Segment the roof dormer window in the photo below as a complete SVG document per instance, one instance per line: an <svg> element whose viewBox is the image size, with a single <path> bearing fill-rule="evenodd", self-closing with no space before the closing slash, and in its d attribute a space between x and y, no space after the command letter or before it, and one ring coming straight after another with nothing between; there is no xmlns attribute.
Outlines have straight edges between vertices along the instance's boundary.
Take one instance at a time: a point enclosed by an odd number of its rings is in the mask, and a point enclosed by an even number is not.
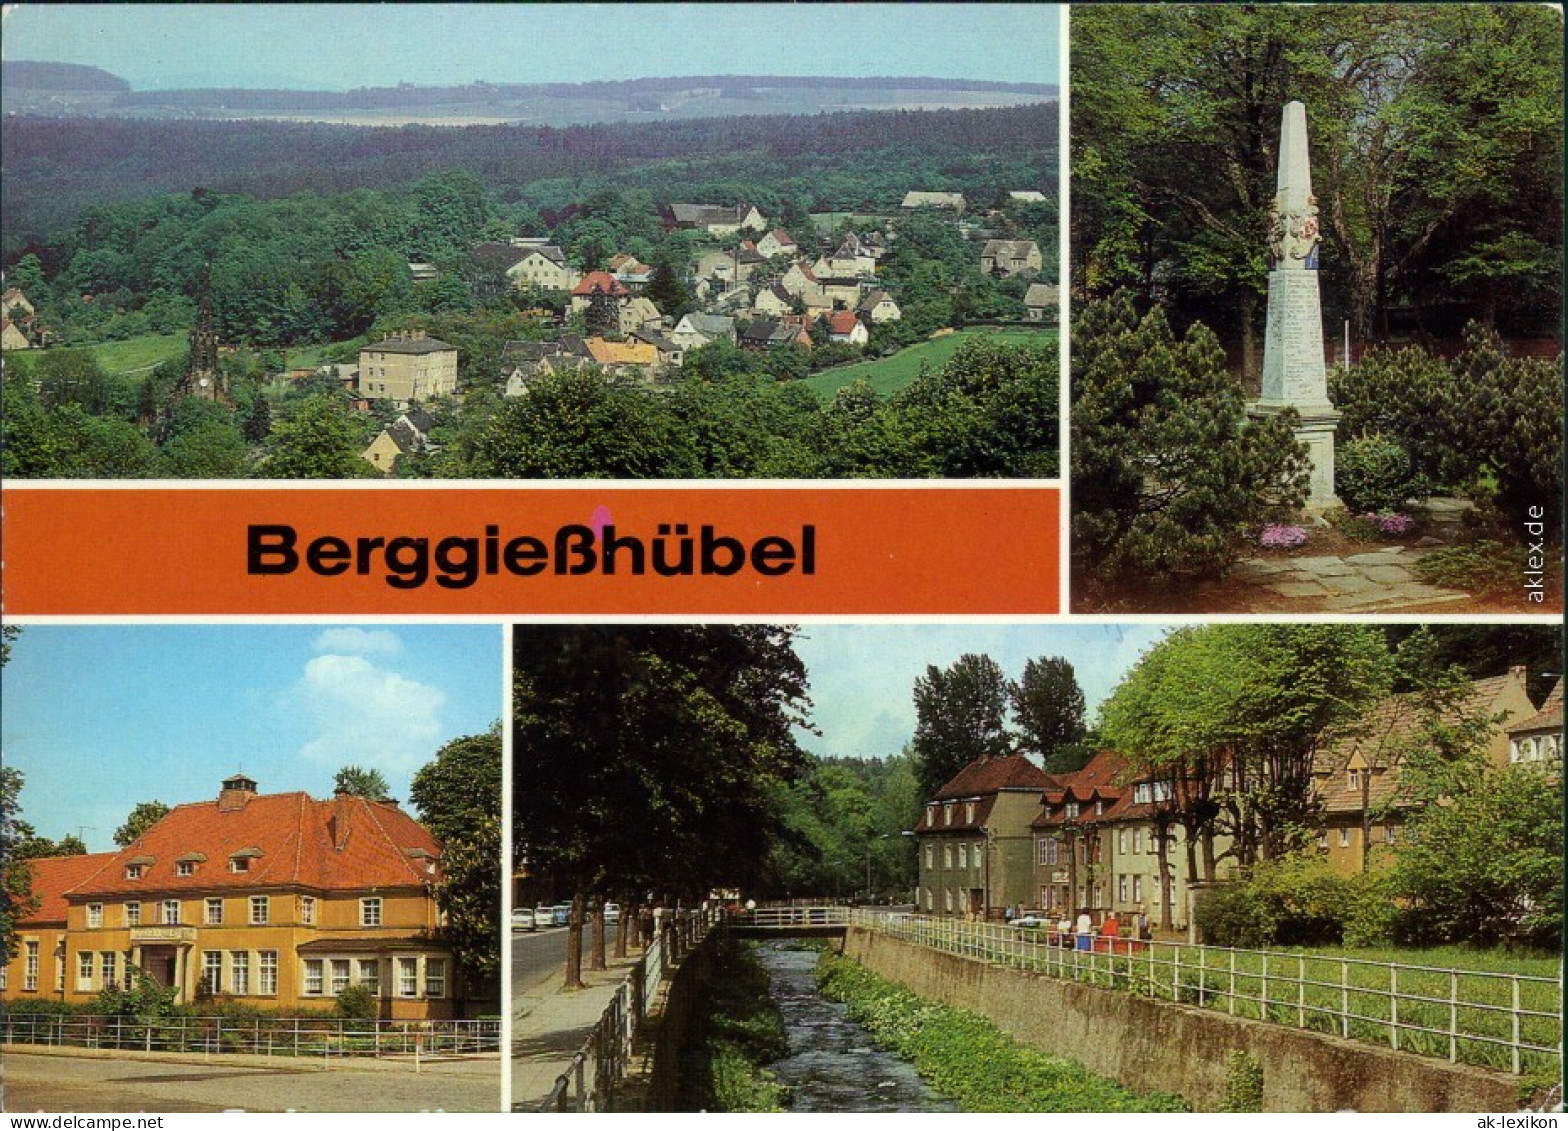
<svg viewBox="0 0 1568 1131"><path fill-rule="evenodd" d="M143 877L143 866L138 864L130 864L125 867L125 878L129 880L137 880Z"/></svg>
<svg viewBox="0 0 1568 1131"><path fill-rule="evenodd" d="M1074 819L1078 817L1079 813L1079 803L1076 801L1067 801L1065 804L1065 817L1069 819Z"/></svg>
<svg viewBox="0 0 1568 1131"><path fill-rule="evenodd" d="M946 825L952 825L953 806L951 802L943 804L943 823Z"/></svg>
<svg viewBox="0 0 1568 1131"><path fill-rule="evenodd" d="M252 862L263 855L260 849L255 847L247 847L232 853L229 858L229 870L233 873L245 873L252 870Z"/></svg>

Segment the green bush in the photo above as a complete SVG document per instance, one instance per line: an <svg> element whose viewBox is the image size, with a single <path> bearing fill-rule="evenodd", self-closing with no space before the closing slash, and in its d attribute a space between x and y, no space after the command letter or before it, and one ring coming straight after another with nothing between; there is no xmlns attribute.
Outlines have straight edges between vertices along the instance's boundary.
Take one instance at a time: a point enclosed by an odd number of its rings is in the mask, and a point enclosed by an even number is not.
<svg viewBox="0 0 1568 1131"><path fill-rule="evenodd" d="M1376 945L1387 941L1394 932L1396 911L1386 877L1377 872L1347 876L1335 872L1322 857L1297 855L1257 864L1246 878L1208 891L1198 905L1195 918L1207 944L1253 949L1275 946Z"/></svg>
<svg viewBox="0 0 1568 1131"><path fill-rule="evenodd" d="M335 1008L339 1016L351 1019L365 1019L374 1018L377 1014L377 1003L368 988L362 984L354 984L346 987L336 995Z"/></svg>
<svg viewBox="0 0 1568 1131"><path fill-rule="evenodd" d="M1430 491L1430 484L1416 468L1410 455L1400 443L1380 432L1351 440L1338 448L1335 457L1335 487L1339 496L1353 513L1399 511L1409 498L1423 499Z"/></svg>
<svg viewBox="0 0 1568 1131"><path fill-rule="evenodd" d="M1278 926L1276 918L1267 904L1243 882L1208 889L1197 903L1194 916L1200 939L1210 945L1251 949L1261 948L1272 944Z"/></svg>

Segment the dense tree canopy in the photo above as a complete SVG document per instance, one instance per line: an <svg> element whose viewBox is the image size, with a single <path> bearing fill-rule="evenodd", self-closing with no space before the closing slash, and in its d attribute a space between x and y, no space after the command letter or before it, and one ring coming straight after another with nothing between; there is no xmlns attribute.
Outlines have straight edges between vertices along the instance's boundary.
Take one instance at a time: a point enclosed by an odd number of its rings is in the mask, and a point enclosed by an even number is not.
<svg viewBox="0 0 1568 1131"><path fill-rule="evenodd" d="M169 806L157 800L138 802L124 821L115 831L113 835L114 842L121 847L130 845L170 812Z"/></svg>
<svg viewBox="0 0 1568 1131"><path fill-rule="evenodd" d="M916 680L913 691L917 720L912 745L916 774L922 796L928 798L969 763L979 757L1006 755L1012 751L1013 737L1007 727L1007 680L999 664L988 655L967 653L945 669L928 664L925 674Z"/></svg>
<svg viewBox="0 0 1568 1131"><path fill-rule="evenodd" d="M343 794L360 797L374 801L390 800L390 788L385 777L378 768L355 765L346 765L338 770L334 778L334 794Z"/></svg>
<svg viewBox="0 0 1568 1131"><path fill-rule="evenodd" d="M1350 319L1355 337L1390 334L1400 313L1426 334L1454 337L1466 317L1477 317L1515 333L1551 333L1556 325L1562 238L1562 41L1560 16L1544 8L1508 4L1345 6L1157 5L1085 7L1073 19L1073 241L1077 279L1091 297L1131 287L1145 303L1159 296L1179 326L1200 318L1241 348L1248 374L1256 374L1267 269L1265 223L1274 186L1281 107L1291 99L1306 103L1313 176L1323 224L1322 276L1328 320Z"/></svg>

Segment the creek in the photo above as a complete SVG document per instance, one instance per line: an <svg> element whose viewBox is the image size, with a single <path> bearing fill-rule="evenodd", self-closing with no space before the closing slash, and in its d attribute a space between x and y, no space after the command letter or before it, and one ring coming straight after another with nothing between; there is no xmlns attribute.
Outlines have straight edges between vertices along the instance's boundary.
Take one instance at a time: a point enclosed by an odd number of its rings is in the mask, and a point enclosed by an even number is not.
<svg viewBox="0 0 1568 1131"><path fill-rule="evenodd" d="M874 1046L866 1029L848 1017L846 1005L827 1000L818 992L814 975L818 954L817 950L791 949L787 944L771 943L757 946L755 956L770 977L772 995L782 1015L788 1033L789 1055L766 1066L792 1092L791 1112L936 1112L957 1110L955 1105L930 1089L909 1064L893 1054Z"/></svg>

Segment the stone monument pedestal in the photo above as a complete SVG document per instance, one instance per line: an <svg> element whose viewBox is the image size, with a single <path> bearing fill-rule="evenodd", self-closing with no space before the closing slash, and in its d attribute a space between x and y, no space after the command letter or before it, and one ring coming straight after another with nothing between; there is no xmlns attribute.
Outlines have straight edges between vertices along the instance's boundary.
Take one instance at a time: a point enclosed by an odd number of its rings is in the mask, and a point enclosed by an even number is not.
<svg viewBox="0 0 1568 1131"><path fill-rule="evenodd" d="M1287 408L1294 407L1300 419L1294 429L1295 439L1307 446L1310 475L1304 509L1308 515L1319 519L1327 510L1343 505L1335 491L1335 437L1341 413L1329 405L1306 407L1254 402L1248 405L1248 415L1259 420L1278 415Z"/></svg>

